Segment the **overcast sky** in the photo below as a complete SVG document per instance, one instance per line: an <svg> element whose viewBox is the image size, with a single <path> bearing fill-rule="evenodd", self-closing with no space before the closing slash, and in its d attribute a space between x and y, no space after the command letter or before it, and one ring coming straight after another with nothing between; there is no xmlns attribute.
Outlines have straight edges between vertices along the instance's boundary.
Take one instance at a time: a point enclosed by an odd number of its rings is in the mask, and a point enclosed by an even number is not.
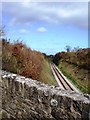
<svg viewBox="0 0 90 120"><path fill-rule="evenodd" d="M68 45L72 46L72 48L78 46L82 48L87 48L88 46L88 3L86 2L30 2L26 1L28 2L4 2L2 4L2 22L6 27L6 33L7 38L12 38L10 39L15 40L19 39L24 41L23 42L33 49L36 50L47 53L48 54L54 54L60 51L61 51L65 50L65 46Z"/></svg>

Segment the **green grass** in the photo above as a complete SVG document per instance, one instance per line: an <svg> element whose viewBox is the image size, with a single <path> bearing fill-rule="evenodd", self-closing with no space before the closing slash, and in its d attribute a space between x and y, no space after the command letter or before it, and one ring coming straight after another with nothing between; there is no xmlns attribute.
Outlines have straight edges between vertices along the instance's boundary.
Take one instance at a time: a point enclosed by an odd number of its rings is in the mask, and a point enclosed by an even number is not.
<svg viewBox="0 0 90 120"><path fill-rule="evenodd" d="M77 76L75 76L75 74L73 74L73 69L74 69L74 66L72 67L72 66L64 62L61 62L58 67L62 72L68 79L71 80L72 82L79 90L82 91L83 93L88 93L88 86L87 83L86 83L87 81L84 80L82 81L80 79L77 78ZM80 74L78 73L78 77ZM80 76L81 77L81 76ZM84 83L83 82L84 82ZM83 84L82 84L83 83Z"/></svg>
<svg viewBox="0 0 90 120"><path fill-rule="evenodd" d="M52 73L49 62L48 60L44 60L43 64L42 65L42 70L40 76L40 81L42 81L44 83L51 85L57 85L57 83Z"/></svg>

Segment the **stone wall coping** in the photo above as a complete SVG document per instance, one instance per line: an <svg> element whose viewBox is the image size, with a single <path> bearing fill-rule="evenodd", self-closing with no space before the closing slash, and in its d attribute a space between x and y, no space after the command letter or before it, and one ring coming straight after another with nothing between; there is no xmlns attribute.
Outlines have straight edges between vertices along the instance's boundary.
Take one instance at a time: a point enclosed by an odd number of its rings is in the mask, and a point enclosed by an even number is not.
<svg viewBox="0 0 90 120"><path fill-rule="evenodd" d="M49 84L45 84L41 82L36 80L32 80L31 78L26 78L23 76L22 76L12 73L4 71L3 70L1 75L2 81L2 85L3 83L3 79L8 80L9 79L13 81L17 81L19 85L20 84L25 85L29 88L31 87L35 87L38 91L42 91L47 97L49 95L47 94L59 96L64 96L71 99L75 101L78 101L83 103L90 104L90 95L88 94L77 93L73 91L68 90L64 90L59 87L56 87L52 85L52 86L47 85Z"/></svg>

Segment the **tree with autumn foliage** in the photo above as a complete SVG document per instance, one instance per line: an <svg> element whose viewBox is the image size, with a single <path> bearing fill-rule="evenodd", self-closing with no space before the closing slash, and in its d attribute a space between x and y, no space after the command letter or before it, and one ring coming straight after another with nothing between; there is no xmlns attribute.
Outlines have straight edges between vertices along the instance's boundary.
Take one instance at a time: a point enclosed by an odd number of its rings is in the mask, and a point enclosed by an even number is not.
<svg viewBox="0 0 90 120"><path fill-rule="evenodd" d="M17 41L15 43L11 44L8 40L4 39L2 39L2 46L3 44L2 53L2 69L7 71L22 75L26 77L28 77L33 79L37 79L37 80L39 79L40 71L42 70L42 66L41 65L43 61L44 58L42 54L36 51L34 51L29 48L21 42Z"/></svg>
<svg viewBox="0 0 90 120"><path fill-rule="evenodd" d="M88 49L79 49L75 51L67 52L60 52L56 54L53 60L53 62L57 65L61 62L59 61L64 61L79 67L86 69L90 69L90 48L86 48Z"/></svg>

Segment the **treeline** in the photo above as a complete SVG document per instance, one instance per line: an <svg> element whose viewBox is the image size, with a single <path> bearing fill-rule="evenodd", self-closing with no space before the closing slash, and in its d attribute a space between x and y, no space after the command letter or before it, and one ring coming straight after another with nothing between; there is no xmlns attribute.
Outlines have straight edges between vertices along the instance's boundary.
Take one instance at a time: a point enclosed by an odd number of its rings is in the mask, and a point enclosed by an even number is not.
<svg viewBox="0 0 90 120"><path fill-rule="evenodd" d="M32 78L33 79L37 79L38 81L42 68L42 63L44 59L44 54L43 56L40 52L34 51L26 46L26 45L19 41L14 42L16 43L11 43L7 40L6 39L2 39L2 69L7 71L22 75L26 77Z"/></svg>
<svg viewBox="0 0 90 120"><path fill-rule="evenodd" d="M90 48L86 48L88 49L80 49L74 52L75 51L67 52L61 52L56 54L53 59L53 61L57 66L60 62L61 61L67 62L71 64L72 64L81 68L88 69L86 70L90 69Z"/></svg>

